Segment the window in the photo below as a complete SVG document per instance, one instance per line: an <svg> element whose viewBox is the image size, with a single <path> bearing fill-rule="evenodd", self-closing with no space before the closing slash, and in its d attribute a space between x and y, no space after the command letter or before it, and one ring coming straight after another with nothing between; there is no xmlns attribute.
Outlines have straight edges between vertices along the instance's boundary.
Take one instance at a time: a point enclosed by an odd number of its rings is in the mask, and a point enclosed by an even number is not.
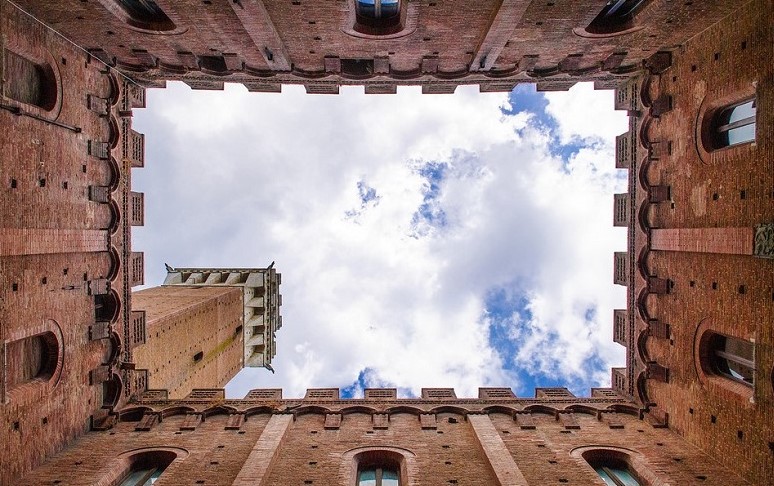
<svg viewBox="0 0 774 486"><path fill-rule="evenodd" d="M640 486L641 484L635 477L629 469L627 465L624 461L612 460L601 461L591 465L605 483L610 486Z"/></svg>
<svg viewBox="0 0 774 486"><path fill-rule="evenodd" d="M144 468L133 469L119 484L119 486L149 486L155 483L163 471L162 469L156 466L142 467Z"/></svg>
<svg viewBox="0 0 774 486"><path fill-rule="evenodd" d="M386 20L398 16L399 12L399 0L357 0L357 14L362 17L374 20Z"/></svg>
<svg viewBox="0 0 774 486"><path fill-rule="evenodd" d="M756 98L745 100L739 103L718 110L713 118L711 130L712 141L712 148L716 149L755 141L756 125Z"/></svg>
<svg viewBox="0 0 774 486"><path fill-rule="evenodd" d="M591 33L596 34L610 34L626 30L633 27L633 19L645 2L645 0L609 0L598 15L589 25L586 30Z"/></svg>
<svg viewBox="0 0 774 486"><path fill-rule="evenodd" d="M153 0L116 0L119 5L128 17L127 23L135 27L147 30L162 31L174 30L176 27L174 23Z"/></svg>
<svg viewBox="0 0 774 486"><path fill-rule="evenodd" d="M57 338L53 332L45 332L40 334L12 342L7 345L6 354L7 368L10 372L6 379L6 384L9 390L34 381L48 381L55 373L59 359L59 346Z"/></svg>
<svg viewBox="0 0 774 486"><path fill-rule="evenodd" d="M356 30L363 33L377 35L392 34L401 30L401 0L355 0L356 22Z"/></svg>
<svg viewBox="0 0 774 486"><path fill-rule="evenodd" d="M399 486L399 475L397 470L379 467L370 467L362 469L358 472L357 486Z"/></svg>
<svg viewBox="0 0 774 486"><path fill-rule="evenodd" d="M11 74L4 84L4 95L19 102L35 106L47 111L52 110L56 104L57 92L55 76L50 67L46 65L37 64L27 58L8 50L4 50L5 66L5 72Z"/></svg>
<svg viewBox="0 0 774 486"><path fill-rule="evenodd" d="M405 484L405 461L403 455L397 452L389 450L385 450L373 449L356 454L354 458L357 465L357 473L355 481L355 486L400 486Z"/></svg>
<svg viewBox="0 0 774 486"><path fill-rule="evenodd" d="M152 451L139 454L133 457L129 469L122 477L117 484L117 486L149 486L154 484L177 456L174 452L166 451Z"/></svg>
<svg viewBox="0 0 774 486"><path fill-rule="evenodd" d="M754 357L754 344L750 342L717 334L712 334L709 339L707 352L708 356L708 364L714 373L744 384L751 387L753 386L755 370Z"/></svg>
<svg viewBox="0 0 774 486"><path fill-rule="evenodd" d="M602 448L590 447L581 449L572 455L579 454L593 469L607 486L645 486L652 483L643 480L641 471L650 470L648 474L652 476L652 471L637 453L629 450L616 447Z"/></svg>

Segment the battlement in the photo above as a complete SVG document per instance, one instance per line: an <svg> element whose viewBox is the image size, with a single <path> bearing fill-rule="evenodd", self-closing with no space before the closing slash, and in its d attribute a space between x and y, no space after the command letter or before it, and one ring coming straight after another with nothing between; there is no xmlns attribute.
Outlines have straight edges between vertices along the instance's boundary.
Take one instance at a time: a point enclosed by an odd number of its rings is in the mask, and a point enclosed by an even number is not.
<svg viewBox="0 0 774 486"><path fill-rule="evenodd" d="M271 369L271 360L276 354L275 332L282 327L282 319L278 310L282 304L282 296L279 291L282 276L273 268L273 264L265 268L173 268L167 265L167 275L162 287L179 286L214 287L241 287L243 291L243 301L244 309L242 330L244 345L244 367L264 367Z"/></svg>
<svg viewBox="0 0 774 486"><path fill-rule="evenodd" d="M252 389L241 399L225 398L225 390L221 388L203 389L196 389L183 399L175 400L168 400L166 390L148 390L135 401L134 405L162 404L216 403L227 403L232 405L247 404L257 401L274 403L299 404L338 403L342 404L365 403L425 403L437 405L441 403L468 404L491 402L511 402L524 405L553 403L560 404L585 404L603 403L634 404L619 394L612 388L591 388L589 397L577 397L565 387L543 388L536 388L534 397L518 397L510 387L480 387L476 397L458 397L453 388L423 388L419 397L409 396L398 396L396 388L367 388L364 392L364 396L359 398L343 398L339 388L308 388L303 397L284 397L281 388Z"/></svg>

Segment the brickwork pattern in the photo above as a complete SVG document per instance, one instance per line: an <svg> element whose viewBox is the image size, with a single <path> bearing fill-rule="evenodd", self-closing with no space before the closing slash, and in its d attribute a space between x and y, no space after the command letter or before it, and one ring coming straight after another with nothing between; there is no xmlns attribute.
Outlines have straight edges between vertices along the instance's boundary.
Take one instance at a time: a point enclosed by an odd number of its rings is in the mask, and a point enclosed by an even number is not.
<svg viewBox="0 0 774 486"><path fill-rule="evenodd" d="M598 0L563 2L544 2L524 0L445 0L441 2L402 1L407 14L406 30L394 36L352 35L354 24L354 1L306 0L302 1L272 0L243 2L157 1L176 27L167 34L150 33L126 24L119 7L105 8L109 0L92 3L24 0L19 3L102 58L150 86L160 86L167 80L181 80L198 89L222 89L223 82L242 82L252 90L277 91L282 84L305 84L312 93L337 93L339 84L369 85L367 92L392 92L397 84L423 84L425 93L452 93L457 84L480 84L482 91L510 91L517 82L538 82L541 90L567 89L580 80L595 81L609 89L640 67L642 61L663 46L680 45L707 26L734 12L736 3L674 3L651 0L637 17L635 26L624 35L592 36L584 31L605 3ZM366 69L347 70L348 63L336 62L341 72L325 59L360 60Z"/></svg>
<svg viewBox="0 0 774 486"><path fill-rule="evenodd" d="M129 244L125 233L119 230L123 214L127 214L124 196L129 190L130 180L121 155L116 102L121 97L122 85L89 56L19 12L7 2L0 2L2 49L46 69L54 83L45 83L43 97L51 101L38 106L24 103L10 96L0 98L0 151L3 155L0 169L0 359L0 444L0 484L14 484L14 479L43 461L107 416L124 398L117 362L125 312L130 305L122 267ZM53 374L6 386L7 380L22 366L29 366L34 356L31 337L42 332L56 340L58 362ZM116 318L108 322L96 323L98 298L115 306ZM1 80L19 81L18 63L0 63ZM9 361L5 361L5 348L13 350Z"/></svg>
<svg viewBox="0 0 774 486"><path fill-rule="evenodd" d="M60 229L16 228L1 228L0 233L0 256L12 256L31 255L51 253L79 253L104 251L108 246L107 231L99 230L72 230Z"/></svg>
<svg viewBox="0 0 774 486"><path fill-rule="evenodd" d="M183 398L194 388L215 388L224 386L243 366L243 333L236 329L243 325L243 302L242 289L238 287L193 287L165 286L134 292L133 297L133 310L145 310L148 341L134 349L135 364L139 369L148 369L149 389L168 389L170 398ZM199 360L194 360L196 353L202 353Z"/></svg>
<svg viewBox="0 0 774 486"><path fill-rule="evenodd" d="M774 262L752 256L754 227L774 221L774 172L772 168L772 77L771 2L755 1L738 10L735 15L690 39L681 49L671 52L671 61L656 68L642 80L642 106L633 111L640 155L630 159L636 164L630 167L630 200L635 200L629 235L629 309L634 334L628 340L629 385L639 399L650 404L650 421L667 425L729 467L737 468L753 484L769 483L774 466L773 394L774 340L769 324L774 318ZM714 332L755 343L755 382L752 388L714 374L702 356L701 339L705 332ZM757 107L755 142L714 150L706 141L713 110L755 96ZM652 188L668 188L668 197L653 197Z"/></svg>
<svg viewBox="0 0 774 486"><path fill-rule="evenodd" d="M533 484L604 485L580 453L586 449L622 451L629 456L632 470L649 484L697 484L739 486L749 484L668 429L655 428L639 418L634 404L617 399L564 398L544 399L379 399L328 400L268 398L218 401L144 400L122 410L122 420L109 432L95 432L75 442L71 447L21 480L18 485L48 484L56 480L72 485L109 484L127 468L120 458L132 452L161 449L174 451L177 457L156 483L160 486L200 484L248 484L280 486L314 484L354 484L357 452L369 451L377 456L387 451L403 456L402 483L416 486L459 484L479 486ZM325 428L326 416L338 414L342 419L336 428ZM387 415L387 428L374 428L374 415ZM559 418L570 415L578 426L569 430ZM436 426L428 429L422 426L427 415L435 417ZM240 420L238 429L228 427L235 417ZM530 417L531 427L522 426L522 417ZM272 395L274 390L251 395Z"/></svg>
<svg viewBox="0 0 774 486"><path fill-rule="evenodd" d="M673 228L651 229L651 241L650 246L651 250L730 254L745 255L753 255L753 240L754 228Z"/></svg>

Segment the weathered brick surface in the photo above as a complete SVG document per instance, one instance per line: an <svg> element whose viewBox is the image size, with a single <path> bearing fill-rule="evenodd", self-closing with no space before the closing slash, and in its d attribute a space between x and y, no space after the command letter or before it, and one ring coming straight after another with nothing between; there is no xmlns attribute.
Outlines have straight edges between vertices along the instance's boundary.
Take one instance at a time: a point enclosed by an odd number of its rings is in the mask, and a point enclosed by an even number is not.
<svg viewBox="0 0 774 486"><path fill-rule="evenodd" d="M595 80L612 87L657 50L680 44L737 9L737 2L679 2L649 1L625 35L589 36L584 31L605 3L598 0L543 2L524 0L446 0L435 2L405 1L406 29L394 36L364 36L354 34L354 1L302 0L273 0L242 2L215 1L205 4L197 0L157 2L177 28L166 33L149 33L129 26L122 18L120 6L104 7L110 0L98 2L23 0L19 3L79 43L149 85L158 85L172 78L211 90L225 81L245 83L260 91L274 91L282 84L306 84L311 92L338 92L337 85L364 84L383 87L400 84L424 84L427 92L451 92L461 79L465 84L480 84L483 91L510 90L516 82L540 82L544 89L567 89L579 80ZM338 75L325 68L325 59L364 60L371 62L365 72L348 71L345 64Z"/></svg>
<svg viewBox="0 0 774 486"><path fill-rule="evenodd" d="M735 468L754 484L768 484L774 474L774 336L770 323L774 320L774 260L752 256L754 227L774 221L773 84L771 2L756 1L747 3L732 16L700 33L671 53L671 61L643 80L642 104L631 112L638 136L637 155L630 159L630 201L634 201L629 239L629 314L633 335L628 336L628 392L651 407L651 421L664 423L730 468ZM751 387L718 375L702 361L700 342L705 332L713 332L755 343L755 384ZM757 100L756 142L716 149L707 142L713 110L753 97ZM667 282L667 292L656 294L645 290L654 277ZM669 186L669 198L655 203L648 188ZM657 100L671 100L657 117L655 107Z"/></svg>
<svg viewBox="0 0 774 486"><path fill-rule="evenodd" d="M59 450L89 429L92 423L106 419L116 401L126 401L121 391L127 383L117 365L124 320L130 305L122 267L129 243L121 226L130 182L120 150L117 111L112 103L121 97L121 86L83 52L15 10L7 1L0 3L2 47L51 73L54 87L45 93L52 103L45 108L21 102L18 95L2 96L0 114L0 202L0 363L0 480L0 484L14 484L13 480ZM56 338L57 361L52 374L29 379L35 371L19 374L38 359L29 339L39 333ZM110 322L103 323L99 338L90 338L91 325L96 325L96 292L117 296L118 312ZM19 63L0 63L4 88L20 80ZM108 143L106 154L88 151L98 143Z"/></svg>
<svg viewBox="0 0 774 486"><path fill-rule="evenodd" d="M733 254L742 255L752 255L754 227L746 228L670 228L652 229L650 235L651 241L650 246L651 250Z"/></svg>
<svg viewBox="0 0 774 486"><path fill-rule="evenodd" d="M205 484L212 485L230 485L244 464L271 417L267 414L251 415L239 430L225 430L229 414L216 412L208 417L193 430L180 430L186 419L185 413L164 417L147 431L135 431L138 422L120 422L110 431L88 433L32 474L12 484L35 486L50 484L65 484L75 486L110 486L126 472L128 464L120 462L121 455L144 449L164 447L178 454L178 458L155 484L161 486Z"/></svg>
<svg viewBox="0 0 774 486"><path fill-rule="evenodd" d="M168 447L180 455L157 484L230 484L242 470L255 477L254 464L261 464L264 485L354 483L353 451L376 448L404 454L411 484L496 484L513 462L529 483L602 484L579 454L588 447L607 447L627 453L649 484L745 484L768 484L774 471L772 310L774 306L774 262L740 252L749 236L723 232L774 222L774 188L771 1L673 2L650 0L624 35L590 36L584 29L605 3L601 0L542 2L522 0L403 2L408 11L405 35L377 39L352 34L352 0L156 1L176 25L165 34L128 26L113 0L19 0L21 4L92 52L91 58L17 12L8 2L0 3L2 47L12 52L2 66L0 260L0 405L0 484L113 484L126 468L132 449ZM131 210L131 168L144 165L144 137L131 129L131 108L145 106L143 91L106 70L96 59L104 59L150 87L179 79L198 89L222 89L224 82L242 82L254 91L278 92L285 83L305 84L309 93L338 93L340 85L365 84L368 93L393 93L397 84L421 84L423 93L449 93L460 83L480 84L482 91L511 90L518 82L536 82L539 90L567 89L579 80L593 80L598 88L614 88L644 65L648 73L631 79L618 92L616 106L632 114L629 133L619 141L618 167L629 167L629 198L619 211L628 213L630 239L621 270L628 291L625 329L616 338L628 346L626 367L613 370L614 391L596 390L591 400L542 392L541 399L454 400L448 395L425 400L395 400L393 391L382 390L363 401L338 401L338 390L306 400L281 400L281 393L254 393L249 401L225 400L210 392L189 395L186 402L164 401L165 389L148 393L147 414L125 405L148 388L147 372L136 368L133 348L140 343L138 325L128 326L132 308L130 286L139 281L141 263L131 264L130 224L140 222L139 197ZM695 338L707 329L755 342L756 386L749 388L703 371ZM753 96L758 102L756 143L710 151L703 138L703 122L713 109ZM62 357L51 376L23 382L31 362L25 356L40 343L19 340L42 333L57 337ZM209 387L233 374L233 362L203 374L156 352L150 361L193 387ZM18 102L36 91L17 82L35 78L19 56L49 68L59 90L43 107ZM268 422L285 422L293 414L280 440L268 435L261 461L248 461ZM96 323L95 294L114 296L119 304ZM199 331L219 348L228 340L219 328ZM486 421L490 420L513 459L508 460ZM227 343L227 354L241 354L241 344ZM476 434L469 415L487 434ZM91 424L95 431L76 440ZM637 400L641 410L620 397Z"/></svg>
<svg viewBox="0 0 774 486"><path fill-rule="evenodd" d="M107 231L99 230L77 230L55 229L23 228L1 228L0 233L0 256L12 256L31 255L51 253L79 253L104 251L108 246Z"/></svg>
<svg viewBox="0 0 774 486"><path fill-rule="evenodd" d="M133 309L146 311L146 322L147 342L134 349L134 357L137 368L148 370L149 389L168 388L170 398L183 398L194 388L212 388L223 387L243 366L243 333L237 328L242 326L243 316L242 288L236 287L192 287L167 286L142 290L133 294ZM193 358L197 353L202 353L200 361Z"/></svg>
<svg viewBox="0 0 774 486"><path fill-rule="evenodd" d="M484 399L439 399L343 400L288 399L267 401L243 399L207 402L165 400L141 401L123 410L122 421L109 432L91 432L16 484L23 485L51 484L55 480L74 485L108 484L127 468L121 457L141 450L173 450L178 457L155 484L159 486L202 484L280 486L314 484L355 484L356 455L362 451L393 452L403 457L401 484L420 486L457 484L478 486L536 484L603 485L602 481L580 454L590 448L623 452L629 456L632 469L648 484L705 484L733 486L750 484L723 467L669 429L657 429L638 418L636 408L621 399ZM556 417L560 412L573 411L580 428L568 431ZM242 413L247 417L239 430L228 430L229 419ZM343 416L339 428L326 429L324 421L333 413ZM423 429L420 417L431 414L437 418L437 429ZM181 430L193 414L207 417L192 430ZM535 428L521 429L514 416L530 415ZM388 415L387 429L374 429L373 415Z"/></svg>

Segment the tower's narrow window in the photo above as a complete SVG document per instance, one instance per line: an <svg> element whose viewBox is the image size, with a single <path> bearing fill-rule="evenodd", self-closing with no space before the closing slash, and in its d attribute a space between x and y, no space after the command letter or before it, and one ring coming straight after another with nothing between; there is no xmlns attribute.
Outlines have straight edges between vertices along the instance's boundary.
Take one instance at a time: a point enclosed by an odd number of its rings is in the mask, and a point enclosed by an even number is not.
<svg viewBox="0 0 774 486"><path fill-rule="evenodd" d="M598 34L611 34L625 30L632 27L634 18L644 5L647 0L609 0L601 11L589 25L586 30L591 33Z"/></svg>
<svg viewBox="0 0 774 486"><path fill-rule="evenodd" d="M116 0L128 17L128 23L133 26L147 30L163 31L172 30L176 28L175 24L153 0Z"/></svg>
<svg viewBox="0 0 774 486"><path fill-rule="evenodd" d="M387 19L395 17L399 14L399 0L357 0L358 14L366 18L373 19Z"/></svg>
<svg viewBox="0 0 774 486"><path fill-rule="evenodd" d="M756 99L752 98L721 109L717 111L710 128L713 148L721 148L755 141L756 131Z"/></svg>
<svg viewBox="0 0 774 486"><path fill-rule="evenodd" d="M5 67L5 78L3 86L4 95L19 102L36 106L44 110L51 110L56 103L57 95L56 82L53 72L49 66L38 64L9 50L4 50Z"/></svg>

